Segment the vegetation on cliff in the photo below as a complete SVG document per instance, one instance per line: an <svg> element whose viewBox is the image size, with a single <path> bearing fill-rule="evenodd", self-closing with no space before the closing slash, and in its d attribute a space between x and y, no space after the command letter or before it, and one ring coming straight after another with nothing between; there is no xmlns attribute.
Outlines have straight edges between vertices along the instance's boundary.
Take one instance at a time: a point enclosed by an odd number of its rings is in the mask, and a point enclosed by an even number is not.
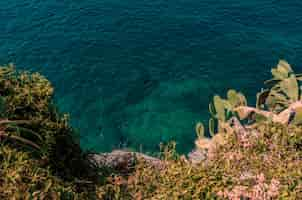
<svg viewBox="0 0 302 200"><path fill-rule="evenodd" d="M7 199L235 199L267 200L272 199L302 199L302 91L301 87L302 75L295 74L289 64L284 61L280 61L276 68L272 69L273 79L266 82L266 88L257 94L257 101L255 107L249 107L245 95L233 90L229 90L225 98L214 96L213 101L208 107L212 116L209 122L209 132L213 138L206 138L204 125L200 122L196 126L197 138L195 142L196 148L187 157L176 154L174 142L164 147L160 155L161 160L140 154L131 154L117 151L111 154L91 156L81 150L75 137L74 130L68 125L68 117L59 113L53 104L52 97L53 89L50 83L38 73L16 72L13 65L4 66L0 68L0 129L0 199ZM126 155L125 159L117 159L117 157Z"/></svg>
<svg viewBox="0 0 302 200"><path fill-rule="evenodd" d="M209 121L209 131L213 137L210 139L204 137L204 127L201 123L197 124L196 129L198 137L195 150L189 154L189 158L177 155L173 150L173 145L165 149L163 159L165 167L159 170L142 162L137 165L133 173L126 177L118 176L109 179L107 185L102 190L107 199L229 199L235 200L244 199L259 200L282 199L302 199L302 91L301 87L302 75L295 74L289 64L285 61L280 61L277 67L272 69L273 79L266 82L267 88L262 90L257 96L256 107L249 107L243 94L229 89L226 100L219 96L214 96L213 102L208 106L212 117Z"/></svg>
<svg viewBox="0 0 302 200"><path fill-rule="evenodd" d="M68 116L59 114L53 104L52 98L53 92L53 88L48 80L38 73L21 72L17 72L12 64L0 68L0 159L0 199L8 199L12 198L19 199L53 199L61 197L64 199L72 199L80 194L75 194L75 191L82 193L77 188L81 182L95 180L97 172L95 167L87 161L85 153L81 150L79 145L74 136L73 130L68 123Z"/></svg>

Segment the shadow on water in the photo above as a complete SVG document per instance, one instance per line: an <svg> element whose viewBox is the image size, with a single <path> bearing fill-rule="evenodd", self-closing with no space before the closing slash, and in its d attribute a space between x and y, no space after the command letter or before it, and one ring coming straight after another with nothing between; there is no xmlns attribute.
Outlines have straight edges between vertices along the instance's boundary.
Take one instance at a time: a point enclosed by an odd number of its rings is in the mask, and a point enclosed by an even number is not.
<svg viewBox="0 0 302 200"><path fill-rule="evenodd" d="M106 120L114 130L115 134L119 141L118 146L119 147L131 146L131 141L128 140L126 135L121 131L121 124L127 123L127 117L124 116L124 112L125 108L143 102L147 97L151 95L154 90L159 87L159 81L151 77L149 73L143 72L139 78L130 83L131 86L125 94L121 97L114 98L114 100L110 102L110 105L107 105L103 111L105 117L106 115ZM102 129L102 125L100 125L98 129Z"/></svg>

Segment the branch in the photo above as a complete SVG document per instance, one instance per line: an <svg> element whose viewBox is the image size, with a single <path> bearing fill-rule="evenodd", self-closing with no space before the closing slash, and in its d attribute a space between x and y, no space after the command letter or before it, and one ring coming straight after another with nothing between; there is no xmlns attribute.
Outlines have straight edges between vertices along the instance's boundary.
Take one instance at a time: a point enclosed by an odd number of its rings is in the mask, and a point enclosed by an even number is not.
<svg viewBox="0 0 302 200"><path fill-rule="evenodd" d="M281 123L282 124L286 124L290 123L290 121L291 115L296 113L298 109L302 108L302 101L298 101L289 105L289 107L278 114L276 114L272 112L260 110L256 108L252 107L244 106L240 106L234 109L235 112L237 112L240 118L241 119L245 119L250 116L251 113L255 113L263 116L267 118L271 118L273 122Z"/></svg>
<svg viewBox="0 0 302 200"><path fill-rule="evenodd" d="M35 148L39 150L41 149L41 147L33 142L24 138L14 135L6 134L1 131L0 134L0 141L1 143L1 139L2 137L13 141L18 141L22 143L26 144Z"/></svg>

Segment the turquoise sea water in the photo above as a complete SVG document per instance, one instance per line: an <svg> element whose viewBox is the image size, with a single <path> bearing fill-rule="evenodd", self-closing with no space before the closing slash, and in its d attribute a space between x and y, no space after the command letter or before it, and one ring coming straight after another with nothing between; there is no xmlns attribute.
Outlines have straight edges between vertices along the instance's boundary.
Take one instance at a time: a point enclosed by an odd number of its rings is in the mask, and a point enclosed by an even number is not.
<svg viewBox="0 0 302 200"><path fill-rule="evenodd" d="M62 111L70 112L73 125L80 131L82 147L99 151L109 151L113 148L122 147L136 148L145 151L157 151L159 143L171 140L177 140L179 151L186 152L192 148L195 135L194 126L197 121L207 122L208 104L213 94L223 94L229 87L243 91L249 98L249 104L253 103L255 94L261 87L263 81L269 77L270 68L276 64L279 58L287 59L293 66L295 70L302 71L301 63L302 51L302 2L297 0L282 1L278 0L219 0L215 1L203 0L97 0L2 0L0 4L0 64L15 62L18 68L41 72L53 82L56 90L56 100Z"/></svg>

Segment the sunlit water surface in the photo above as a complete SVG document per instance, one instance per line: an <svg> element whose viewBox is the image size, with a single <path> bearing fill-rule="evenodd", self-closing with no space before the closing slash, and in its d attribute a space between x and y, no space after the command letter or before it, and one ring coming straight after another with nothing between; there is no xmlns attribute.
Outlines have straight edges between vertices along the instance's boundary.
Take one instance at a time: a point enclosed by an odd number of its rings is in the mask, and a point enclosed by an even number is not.
<svg viewBox="0 0 302 200"><path fill-rule="evenodd" d="M263 81L269 77L270 68L276 64L279 58L287 59L301 73L302 41L302 2L297 0L284 1L274 0L219 0L215 1L205 0L80 0L1 0L0 5L0 64L15 62L18 68L41 72L52 82L56 90L56 100L61 110L71 113L72 124L79 130L82 147L99 151L108 151L120 147L127 147L148 152L158 151L158 143L173 140L177 141L179 151L186 152L192 148L195 135L194 126L199 120L207 123L208 113L208 103L214 94L222 94L229 88L239 89L249 97L249 104L254 103L254 95L261 87Z"/></svg>

